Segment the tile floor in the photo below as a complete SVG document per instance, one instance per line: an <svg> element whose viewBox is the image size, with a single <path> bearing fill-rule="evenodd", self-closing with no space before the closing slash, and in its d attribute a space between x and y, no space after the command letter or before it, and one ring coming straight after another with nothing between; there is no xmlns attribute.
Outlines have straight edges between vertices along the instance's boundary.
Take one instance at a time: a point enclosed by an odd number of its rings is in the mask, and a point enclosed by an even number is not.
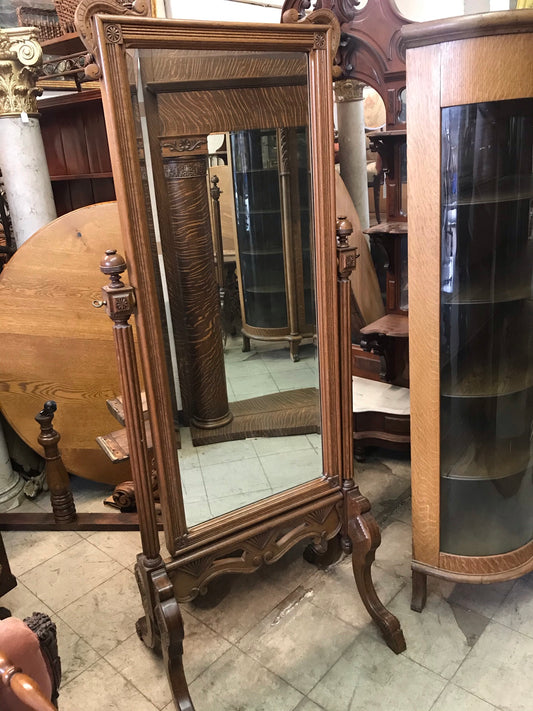
<svg viewBox="0 0 533 711"><path fill-rule="evenodd" d="M213 583L206 597L182 606L185 628L185 668L196 711L472 711L531 711L533 704L533 574L512 582L486 586L457 585L435 580L430 581L427 607L421 615L409 609L410 522L408 461L380 452L356 468L361 490L369 496L382 527L382 541L374 568L374 581L382 600L401 619L407 642L407 651L397 657L385 646L357 596L349 559L320 571L303 560L299 546L277 563L250 576L228 576ZM49 613L56 622L64 675L59 704L62 711L152 711L173 708L160 661L137 638L133 625L142 612L132 568L139 545L138 533L82 532L10 532L2 534L19 585L0 601L19 617L37 610ZM78 510L96 510L109 490L89 482L73 480ZM24 502L23 509L48 508L45 494L38 502Z"/></svg>

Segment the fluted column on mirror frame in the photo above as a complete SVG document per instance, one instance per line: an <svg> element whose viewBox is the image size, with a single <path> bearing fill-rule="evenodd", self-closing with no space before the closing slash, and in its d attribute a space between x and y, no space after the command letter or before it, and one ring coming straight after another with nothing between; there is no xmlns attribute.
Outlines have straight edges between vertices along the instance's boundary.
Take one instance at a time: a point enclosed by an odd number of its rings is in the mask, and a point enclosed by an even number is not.
<svg viewBox="0 0 533 711"><path fill-rule="evenodd" d="M42 49L37 40L38 34L35 28L0 29L0 150L0 165L17 248L39 229L57 217L38 116L37 97L43 91L36 86L39 68L42 62Z"/></svg>
<svg viewBox="0 0 533 711"><path fill-rule="evenodd" d="M340 165L340 173L351 197L355 207L363 230L369 228L369 210L366 147L363 102L363 91L365 84L352 78L335 81L335 99L337 106L337 118L339 137Z"/></svg>

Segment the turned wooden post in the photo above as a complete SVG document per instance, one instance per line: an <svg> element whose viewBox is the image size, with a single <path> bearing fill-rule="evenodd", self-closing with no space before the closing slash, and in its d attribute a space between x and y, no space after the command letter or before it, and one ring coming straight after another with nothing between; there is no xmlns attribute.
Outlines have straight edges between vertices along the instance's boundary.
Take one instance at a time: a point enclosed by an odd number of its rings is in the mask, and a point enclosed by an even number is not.
<svg viewBox="0 0 533 711"><path fill-rule="evenodd" d="M34 419L40 424L40 433L37 440L44 450L46 478L49 490L54 519L58 524L75 522L77 516L68 473L62 460L58 447L60 435L53 427L53 418L58 406L51 400L44 403L43 408Z"/></svg>
<svg viewBox="0 0 533 711"><path fill-rule="evenodd" d="M291 197L291 180L290 141L290 133L288 128L279 128L277 132L278 154L279 176L283 248L285 264L287 303L290 351L291 358L295 362L299 362L299 345L302 339L300 333L297 300L295 296L297 288L296 263L294 251L294 220Z"/></svg>
<svg viewBox="0 0 533 711"><path fill-rule="evenodd" d="M210 180L211 184L210 193L212 199L213 211L213 238L215 254L215 266L219 291L222 304L224 291L224 257L222 233L219 196L222 192L218 186L219 180L218 175L213 175Z"/></svg>
<svg viewBox="0 0 533 711"><path fill-rule="evenodd" d="M344 512L341 533L341 545L345 553L352 553L352 566L355 580L361 599L367 610L379 627L388 646L397 654L405 650L406 644L398 619L387 610L377 595L372 578L372 567L375 557L375 552L381 541L380 530L371 512L370 501L360 493L359 488L354 480L353 467L353 418L351 356L350 303L351 294L350 275L356 265L356 250L348 244L348 237L353 231L352 225L344 216L337 220L336 230L337 241L339 317L340 321L340 352L341 366L340 370L342 439L342 469L344 501Z"/></svg>
<svg viewBox="0 0 533 711"><path fill-rule="evenodd" d="M114 250L107 250L100 264L100 268L103 273L109 275L110 283L102 288L103 300L108 315L114 323L113 331L123 398L125 420L131 466L136 498L143 552L146 558L160 561L160 548L151 480L152 468L149 461L139 378L137 367L133 334L133 329L129 321L135 305L134 288L121 282L121 275L126 269L125 259Z"/></svg>
<svg viewBox="0 0 533 711"><path fill-rule="evenodd" d="M336 224L337 246L339 298L339 312L341 323L340 333L341 383L341 388L345 396L341 399L342 405L342 431L350 435L343 437L342 452L343 481L345 482L345 488L353 488L354 484L353 477L353 415L352 398L345 395L352 392L351 357L351 340L350 317L351 289L350 276L356 265L357 256L355 247L349 246L348 237L354 232L351 222L344 217L339 217Z"/></svg>

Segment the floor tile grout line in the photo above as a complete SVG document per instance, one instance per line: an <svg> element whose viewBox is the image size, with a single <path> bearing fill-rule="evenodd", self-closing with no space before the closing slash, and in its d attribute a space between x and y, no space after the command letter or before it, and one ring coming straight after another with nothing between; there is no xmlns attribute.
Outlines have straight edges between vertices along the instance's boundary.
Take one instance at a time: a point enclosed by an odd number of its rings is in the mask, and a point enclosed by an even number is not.
<svg viewBox="0 0 533 711"><path fill-rule="evenodd" d="M55 611L59 616L66 608L82 599L84 597L95 590L102 585L112 580L113 578L126 571L131 575L135 575L126 565L111 575L107 578L98 582L95 586L84 592L78 597L68 602L67 604ZM117 561L110 559L111 561L116 563Z"/></svg>
<svg viewBox="0 0 533 711"><path fill-rule="evenodd" d="M161 711L169 704L167 703L160 707L150 699L139 689L109 662L104 656L101 656L78 675L74 678L78 678L82 674L87 672L97 664L102 661L109 665L114 671L117 674L122 678L127 686L131 686L153 707L159 711ZM61 690L69 686L75 679L71 679L64 687L60 685L59 692L59 704L61 701ZM172 701L171 697L170 701Z"/></svg>
<svg viewBox="0 0 533 711"><path fill-rule="evenodd" d="M169 692L169 699L161 707L150 698L139 688L135 682L127 678L122 671L119 670L111 660L107 659L107 655L116 650L120 645L125 643L133 637L135 637L139 640L139 644L146 648L148 651L152 652L161 666L164 664L162 653L158 653L154 650L146 646L142 640L138 636L135 630L131 635L117 645L111 650L101 657L114 669L114 671L124 678L127 684L132 686L140 693L156 708L160 711L168 706L168 704L172 702L172 694L166 673L164 675L164 680ZM193 682L187 678L187 685Z"/></svg>
<svg viewBox="0 0 533 711"><path fill-rule="evenodd" d="M86 539L79 535L78 531L43 531L41 532L35 531L29 533L41 533L45 534L50 533L74 533L78 536L78 540L65 548L59 551L32 567L22 572L23 573L14 570L14 566L11 562L14 558L12 551L10 553L9 540L8 536L3 538L3 539L13 575L18 579L42 565L50 561L54 558L77 545L81 542ZM28 531L10 531L6 533L28 533Z"/></svg>

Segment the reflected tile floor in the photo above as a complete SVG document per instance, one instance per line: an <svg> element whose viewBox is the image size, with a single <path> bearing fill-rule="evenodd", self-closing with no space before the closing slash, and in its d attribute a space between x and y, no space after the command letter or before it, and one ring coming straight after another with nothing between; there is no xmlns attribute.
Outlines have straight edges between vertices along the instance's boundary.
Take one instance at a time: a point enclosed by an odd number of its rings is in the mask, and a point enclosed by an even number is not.
<svg viewBox="0 0 533 711"><path fill-rule="evenodd" d="M407 641L407 651L397 657L386 647L357 595L348 558L322 571L302 559L303 546L297 547L276 563L248 576L226 576L213 582L205 597L181 606L185 625L184 665L196 711L452 711L531 711L533 695L533 573L517 581L483 586L466 586L430 579L427 607L421 615L410 611L410 514L408 461L378 450L355 470L363 493L369 493L382 530L382 543L377 553L373 576L380 599L400 618ZM7 532L2 534L18 586L0 600L16 616L24 617L37 610L49 613L56 623L64 676L59 701L60 711L171 711L173 706L160 659L142 645L135 633L135 621L143 613L132 570L140 544L138 532ZM85 510L99 511L110 488L73 478L74 494ZM35 502L24 502L24 511L48 509L47 494ZM202 494L191 482L191 496ZM268 449L256 454L272 456Z"/></svg>
<svg viewBox="0 0 533 711"><path fill-rule="evenodd" d="M188 524L190 526L241 507L298 485L321 474L320 435L314 434L280 437L262 437L223 442L197 447L193 446L189 428L181 428L181 448L179 454ZM225 349L225 364L229 400L244 400L262 395L303 388L318 387L318 372L317 349L309 339L300 346L298 362L291 361L288 345L283 341L266 342L252 340L250 350L243 353L241 337L228 337Z"/></svg>

